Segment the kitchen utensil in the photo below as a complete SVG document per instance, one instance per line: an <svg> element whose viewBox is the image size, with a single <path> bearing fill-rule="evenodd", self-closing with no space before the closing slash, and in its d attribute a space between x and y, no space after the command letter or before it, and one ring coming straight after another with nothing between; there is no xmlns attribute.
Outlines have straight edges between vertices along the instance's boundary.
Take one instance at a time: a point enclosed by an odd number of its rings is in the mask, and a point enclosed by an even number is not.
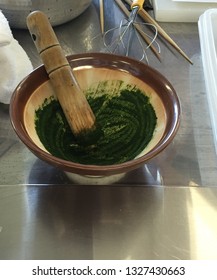
<svg viewBox="0 0 217 280"><path fill-rule="evenodd" d="M170 82L161 74L156 70L141 62L131 58L105 53L84 53L82 54L72 55L68 57L69 62L80 85L84 91L90 97L103 92L117 96L120 92L120 80L121 82L121 87L130 86L137 87L146 94L147 94L157 116L157 122L154 134L151 140L142 152L133 159L122 163L106 165L82 164L72 161L62 159L49 153L39 139L35 126L35 113L42 105L47 97L48 101L51 95L52 97L54 92L43 65L33 71L27 78L22 81L16 89L12 97L10 105L10 115L12 124L16 132L25 145L39 158L69 173L75 173L83 175L106 176L128 172L146 163L151 159L160 153L169 145L176 134L180 121L180 103L176 93Z"/></svg>
<svg viewBox="0 0 217 280"><path fill-rule="evenodd" d="M85 136L87 132L95 130L95 117L87 101L85 96L81 90L73 74L73 72L66 58L50 23L46 15L40 11L36 11L29 14L27 18L27 24L33 40L43 62L58 99L68 122L75 136Z"/></svg>
<svg viewBox="0 0 217 280"><path fill-rule="evenodd" d="M190 59L182 50L163 29L144 9L140 9L139 12L139 14L144 21L150 23L150 24L154 24L158 31L158 35L159 34L172 46L190 63L193 64L193 63ZM132 0L125 0L125 2L126 2L130 5L132 4Z"/></svg>
<svg viewBox="0 0 217 280"><path fill-rule="evenodd" d="M143 30L144 25L151 25L148 23L140 23L136 22L136 17L138 13L142 8L145 0L134 0L131 6L131 10L130 14L124 5L121 0L115 0L118 5L128 18L126 21L125 19L120 22L120 26L110 29L105 32L103 37L106 48L112 53L116 53L123 54L129 56L134 50L135 54L134 57L140 58L138 59L143 61L144 57L148 62L147 54L146 56L146 50L150 47L155 54L160 60L159 52L153 47L153 43L155 40L157 35L157 31L154 25L151 24L156 31L155 36L150 39L150 36L146 34ZM146 41L147 45L143 47L142 38Z"/></svg>
<svg viewBox="0 0 217 280"><path fill-rule="evenodd" d="M99 0L100 12L100 21L102 35L104 32L104 0Z"/></svg>

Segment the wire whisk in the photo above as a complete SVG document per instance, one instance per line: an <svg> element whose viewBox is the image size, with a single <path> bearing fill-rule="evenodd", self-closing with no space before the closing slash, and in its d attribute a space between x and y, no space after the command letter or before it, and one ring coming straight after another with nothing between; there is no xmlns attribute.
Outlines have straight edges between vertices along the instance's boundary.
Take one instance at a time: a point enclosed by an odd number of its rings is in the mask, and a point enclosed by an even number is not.
<svg viewBox="0 0 217 280"><path fill-rule="evenodd" d="M156 40L158 34L158 30L154 24L137 21L136 20L137 15L139 10L143 8L144 0L133 0L131 7L131 12L129 12L123 3L119 0L115 0L116 2L128 18L120 21L120 25L110 29L103 33L103 39L104 45L108 51L112 53L119 54L127 56L132 56L140 60L146 60L148 64L148 57L146 52L150 47L155 54L159 59L160 47ZM147 27L151 27L154 31L154 35L150 35L143 29ZM154 43L157 47L157 51L153 46Z"/></svg>

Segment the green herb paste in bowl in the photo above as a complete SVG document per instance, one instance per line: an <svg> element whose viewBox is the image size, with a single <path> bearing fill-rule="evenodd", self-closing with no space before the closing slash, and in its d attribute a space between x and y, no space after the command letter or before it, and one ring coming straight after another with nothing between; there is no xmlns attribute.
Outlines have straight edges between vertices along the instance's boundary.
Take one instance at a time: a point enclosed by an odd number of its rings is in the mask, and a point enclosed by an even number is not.
<svg viewBox="0 0 217 280"><path fill-rule="evenodd" d="M145 148L152 138L156 127L157 119L156 114L149 97L136 86L128 85L123 86L121 81L115 83L119 85L112 89L110 93L106 90L109 86L106 81L100 83L94 88L90 88L86 91L87 99L96 117L96 120L102 131L102 135L93 145L82 145L73 135L67 122L59 103L53 96L46 98L44 102L35 112L35 128L41 142L49 153L57 157L65 160L90 165L109 165L122 163L133 159L139 155Z"/></svg>
<svg viewBox="0 0 217 280"><path fill-rule="evenodd" d="M75 138L71 131L56 97L55 92L43 65L34 70L31 74L22 81L16 89L11 99L10 106L10 115L12 124L21 141L40 159L66 172L67 176L76 180L85 177L85 181L89 176L95 182L96 177L107 177L109 183L115 179L119 178L128 172L140 167L163 151L171 142L175 136L179 127L181 109L178 97L173 87L167 79L154 69L140 62L127 57L101 53L87 53L85 54L72 55L68 57L69 63L81 89L84 93L96 117L97 125L101 133L99 138L93 133L85 137L86 144L80 139Z"/></svg>

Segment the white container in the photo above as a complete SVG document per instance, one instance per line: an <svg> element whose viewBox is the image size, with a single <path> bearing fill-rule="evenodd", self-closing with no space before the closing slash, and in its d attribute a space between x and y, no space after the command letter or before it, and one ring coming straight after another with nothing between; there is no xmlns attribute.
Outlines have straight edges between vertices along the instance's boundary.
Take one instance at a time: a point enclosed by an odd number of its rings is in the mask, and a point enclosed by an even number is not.
<svg viewBox="0 0 217 280"><path fill-rule="evenodd" d="M202 59L206 88L211 121L214 137L215 147L217 153L217 9L209 9L200 16L198 23L199 33L201 48Z"/></svg>
<svg viewBox="0 0 217 280"><path fill-rule="evenodd" d="M215 2L209 3L211 2L194 2L196 1L188 2L181 2L170 0L152 0L154 11L155 19L160 22L198 22L199 16L203 13L208 9L212 8L217 8L217 3Z"/></svg>

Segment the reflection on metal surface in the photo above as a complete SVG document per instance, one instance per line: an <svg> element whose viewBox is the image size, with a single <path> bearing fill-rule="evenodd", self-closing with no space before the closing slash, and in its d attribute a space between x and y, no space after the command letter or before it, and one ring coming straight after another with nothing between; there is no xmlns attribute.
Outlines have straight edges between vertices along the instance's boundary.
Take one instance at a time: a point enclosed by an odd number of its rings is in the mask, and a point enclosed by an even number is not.
<svg viewBox="0 0 217 280"><path fill-rule="evenodd" d="M35 159L34 164L32 165L28 175L28 180L27 184L58 184L60 185L69 184L70 182L66 175L63 171L48 164L38 159Z"/></svg>
<svg viewBox="0 0 217 280"><path fill-rule="evenodd" d="M139 256L143 254L150 254L152 246L153 233L150 232L152 226L157 225L150 221L159 221L162 217L163 202L162 197L164 190L159 188L160 192L154 189L152 194L148 189L144 192L142 188L130 188L126 187L122 188L101 187L82 187L78 186L70 187L58 186L54 187L48 186L26 187L24 206L26 209L26 213L21 215L26 219L24 223L28 227L22 233L22 238L26 245L23 254L26 254L26 258L40 258L43 254L45 259L50 257L54 258L103 259L127 259L140 258ZM143 247L148 240L146 249ZM158 226L162 227L162 221ZM150 222L151 227L147 227Z"/></svg>
<svg viewBox="0 0 217 280"><path fill-rule="evenodd" d="M217 223L215 218L217 213L217 188L153 187L119 186L115 187L105 186L69 186L33 185L31 186L10 186L0 187L1 196L0 211L0 218L2 230L0 234L0 259L129 259L217 259Z"/></svg>
<svg viewBox="0 0 217 280"><path fill-rule="evenodd" d="M139 183L137 176L139 175L140 180L142 185L163 185L163 180L160 174L159 168L158 170L155 166L155 169L152 165L146 164L144 166L128 173L124 173L108 176L101 177L93 176L82 176L77 174L67 173L66 171L66 174L70 180L72 184L91 185L103 185L124 184L135 184L135 182Z"/></svg>
<svg viewBox="0 0 217 280"><path fill-rule="evenodd" d="M16 141L12 139L8 139L4 137L0 137L0 157L4 157L2 156L9 151L11 147L15 144Z"/></svg>
<svg viewBox="0 0 217 280"><path fill-rule="evenodd" d="M192 255L192 259L196 258L197 259L215 259L217 256L217 218L216 220L217 213L216 202L217 196L211 190L206 193L197 191L193 190L195 189L190 189L191 200L189 200L189 214L191 217L192 223L191 227L192 229L191 233ZM210 201L210 196L214 195L214 196Z"/></svg>
<svg viewBox="0 0 217 280"><path fill-rule="evenodd" d="M110 185L115 183L122 179L125 175L125 173L118 174L109 176L83 176L78 174L74 174L69 172L65 172L67 176L72 183L75 183L83 185Z"/></svg>
<svg viewBox="0 0 217 280"><path fill-rule="evenodd" d="M130 172L121 174L114 175L106 177L82 176L78 174L74 174L65 172L46 163L38 159L36 159L29 172L28 177L27 184L40 184L79 185L117 185L121 184L128 185L142 185L146 186L150 185L157 186L157 185L162 186L163 184L163 179L160 172L160 168L154 164L150 162L139 168Z"/></svg>

